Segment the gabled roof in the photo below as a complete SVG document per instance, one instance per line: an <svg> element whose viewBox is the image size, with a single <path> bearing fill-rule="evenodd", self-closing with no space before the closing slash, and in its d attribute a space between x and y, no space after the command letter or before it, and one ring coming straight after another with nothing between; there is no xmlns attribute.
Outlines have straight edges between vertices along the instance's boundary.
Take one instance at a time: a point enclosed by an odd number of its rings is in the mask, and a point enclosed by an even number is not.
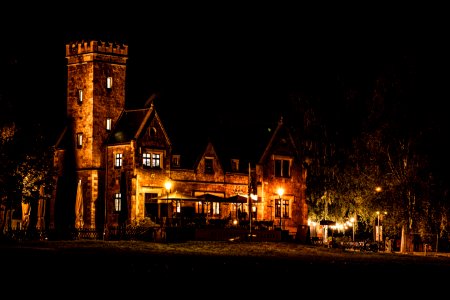
<svg viewBox="0 0 450 300"><path fill-rule="evenodd" d="M163 132L165 138L168 145L170 145L170 140L167 134L155 109L153 103L149 107L138 109L123 110L119 117L117 122L107 140L107 144L114 144L127 143L131 141L139 138L144 130L150 125L150 121L154 120L158 123L160 127Z"/></svg>
<svg viewBox="0 0 450 300"><path fill-rule="evenodd" d="M214 145L210 142L209 141L206 147L202 153L200 153L200 155L196 162L195 161L194 170L196 170L197 169L199 164L201 160L208 156L208 154L212 154L213 155L217 158L217 162L221 170L224 171L220 158L215 149Z"/></svg>
<svg viewBox="0 0 450 300"><path fill-rule="evenodd" d="M264 164L264 163L269 155L273 153L272 149L275 145L275 142L280 139L285 138L286 138L289 143L288 147L294 151L294 155L298 157L299 153L294 140L291 134L289 129L285 126L283 122L283 118L280 118L278 125L274 132L263 153L259 161L259 164ZM288 155L291 153L277 153L280 154L284 154Z"/></svg>

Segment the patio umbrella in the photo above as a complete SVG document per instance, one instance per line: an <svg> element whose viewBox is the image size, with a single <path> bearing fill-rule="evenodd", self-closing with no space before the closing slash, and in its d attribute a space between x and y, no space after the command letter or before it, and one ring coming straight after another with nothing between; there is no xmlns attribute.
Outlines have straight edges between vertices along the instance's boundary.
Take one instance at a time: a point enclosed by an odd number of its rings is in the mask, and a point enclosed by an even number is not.
<svg viewBox="0 0 450 300"><path fill-rule="evenodd" d="M161 196L157 197L157 199L162 201L166 201L167 205L167 215L169 218L169 201L173 202L171 201L200 201L195 197L191 196L187 194L181 193L177 191L175 191L168 194L166 193L165 195L164 192ZM173 214L173 203L171 208Z"/></svg>
<svg viewBox="0 0 450 300"><path fill-rule="evenodd" d="M83 228L84 223L83 216L84 212L83 203L83 198L82 191L81 178L78 183L77 191L76 195L75 214L76 212L75 226L78 230L79 229Z"/></svg>
<svg viewBox="0 0 450 300"><path fill-rule="evenodd" d="M226 198L226 202L237 203L246 203L248 202L248 198L240 195L233 195L235 196L231 196Z"/></svg>
<svg viewBox="0 0 450 300"><path fill-rule="evenodd" d="M225 198L220 196L208 193L207 193L197 196L197 199L202 201L209 202L214 202L233 203L247 203L248 198L240 195L237 195Z"/></svg>
<svg viewBox="0 0 450 300"><path fill-rule="evenodd" d="M224 198L213 194L207 193L200 195L196 197L199 201L210 202L223 202L224 200Z"/></svg>
<svg viewBox="0 0 450 300"><path fill-rule="evenodd" d="M168 194L163 194L160 196L156 198L159 200L175 200L194 201L198 201L199 199L195 197L175 191L176 192L172 192L167 195Z"/></svg>

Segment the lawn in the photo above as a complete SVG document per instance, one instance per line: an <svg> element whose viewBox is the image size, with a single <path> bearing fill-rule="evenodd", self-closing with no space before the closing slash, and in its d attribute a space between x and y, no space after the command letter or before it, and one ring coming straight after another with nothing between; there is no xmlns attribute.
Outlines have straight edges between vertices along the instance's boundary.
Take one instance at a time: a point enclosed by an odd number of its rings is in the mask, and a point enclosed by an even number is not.
<svg viewBox="0 0 450 300"><path fill-rule="evenodd" d="M12 282L26 274L32 274L33 282L59 282L58 287L79 280L86 284L93 282L103 285L117 284L126 286L152 283L154 289L169 283L178 286L199 284L204 287L238 284L236 288L251 285L258 289L278 285L291 289L297 285L315 290L327 287L352 287L352 289L370 289L379 285L384 287L393 286L409 290L418 288L439 287L441 282L448 282L450 275L450 257L433 254L413 254L358 252L294 243L234 242L203 242L161 243L137 241L110 241L79 240L75 241L31 241L0 244L3 261L3 276L8 275L1 282ZM402 282L408 285L403 287ZM180 291L176 289L170 292Z"/></svg>

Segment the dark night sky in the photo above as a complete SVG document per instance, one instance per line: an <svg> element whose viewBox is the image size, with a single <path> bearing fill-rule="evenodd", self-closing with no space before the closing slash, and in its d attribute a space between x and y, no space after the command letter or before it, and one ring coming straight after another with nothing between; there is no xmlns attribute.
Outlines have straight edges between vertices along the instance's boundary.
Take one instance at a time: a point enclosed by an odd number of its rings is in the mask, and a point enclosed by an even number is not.
<svg viewBox="0 0 450 300"><path fill-rule="evenodd" d="M142 104L154 92L160 93L155 105L169 130L180 131L191 128L204 129L205 120L210 128L216 124L232 124L237 128L246 122L263 126L274 124L286 109L288 96L293 92L304 91L323 93L328 89L332 90L342 78L362 89L369 89L377 73L388 65L401 61L410 61L419 66L420 76L430 86L429 90L440 96L440 87L435 85L435 79L444 81L434 73L444 71L440 65L445 54L444 21L429 14L426 22L416 14L386 10L381 14L364 12L339 14L318 10L310 14L309 10L272 11L270 7L261 10L250 7L238 10L224 7L203 11L192 8L187 11L162 11L142 8L140 15L129 14L124 19L121 14L130 11L116 8L97 12L80 9L79 13L51 13L26 15L1 21L1 64L7 75L1 82L9 89L15 102L20 103L25 114L34 115L39 111L45 112L45 121L60 122L65 116L66 73L65 44L70 41L94 38L128 43L129 48L127 99L129 104Z"/></svg>

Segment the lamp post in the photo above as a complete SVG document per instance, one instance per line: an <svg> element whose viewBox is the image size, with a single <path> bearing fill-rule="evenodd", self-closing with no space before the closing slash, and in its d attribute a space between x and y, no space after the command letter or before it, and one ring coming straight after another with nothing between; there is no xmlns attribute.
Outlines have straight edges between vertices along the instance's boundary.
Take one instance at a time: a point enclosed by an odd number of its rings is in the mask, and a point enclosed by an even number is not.
<svg viewBox="0 0 450 300"><path fill-rule="evenodd" d="M355 219L353 216L350 220L350 221L352 225L352 240L354 243L355 239Z"/></svg>
<svg viewBox="0 0 450 300"><path fill-rule="evenodd" d="M379 243L380 241L380 226L379 228L380 224L380 213L379 211L375 212L377 213L377 235L376 239Z"/></svg>
<svg viewBox="0 0 450 300"><path fill-rule="evenodd" d="M277 191L277 193L279 196L279 205L280 221L280 230L282 230L282 195L284 194L284 190L283 188L279 188Z"/></svg>
<svg viewBox="0 0 450 300"><path fill-rule="evenodd" d="M382 233L380 225L380 218L381 212L379 211L375 212L377 213L377 241L381 243L382 239ZM385 211L382 213L385 215L387 215L387 212Z"/></svg>
<svg viewBox="0 0 450 300"><path fill-rule="evenodd" d="M376 240L379 244L381 240L380 221L380 211L376 211L377 217L377 223ZM380 186L376 186L375 188L376 198L378 202L380 201L379 198L378 194L382 191L382 188Z"/></svg>
<svg viewBox="0 0 450 300"><path fill-rule="evenodd" d="M168 219L169 215L169 208L168 204L169 200L169 194L171 189L172 183L170 181L166 181L165 183L165 187L167 196L166 201L167 211L167 215L166 220Z"/></svg>

